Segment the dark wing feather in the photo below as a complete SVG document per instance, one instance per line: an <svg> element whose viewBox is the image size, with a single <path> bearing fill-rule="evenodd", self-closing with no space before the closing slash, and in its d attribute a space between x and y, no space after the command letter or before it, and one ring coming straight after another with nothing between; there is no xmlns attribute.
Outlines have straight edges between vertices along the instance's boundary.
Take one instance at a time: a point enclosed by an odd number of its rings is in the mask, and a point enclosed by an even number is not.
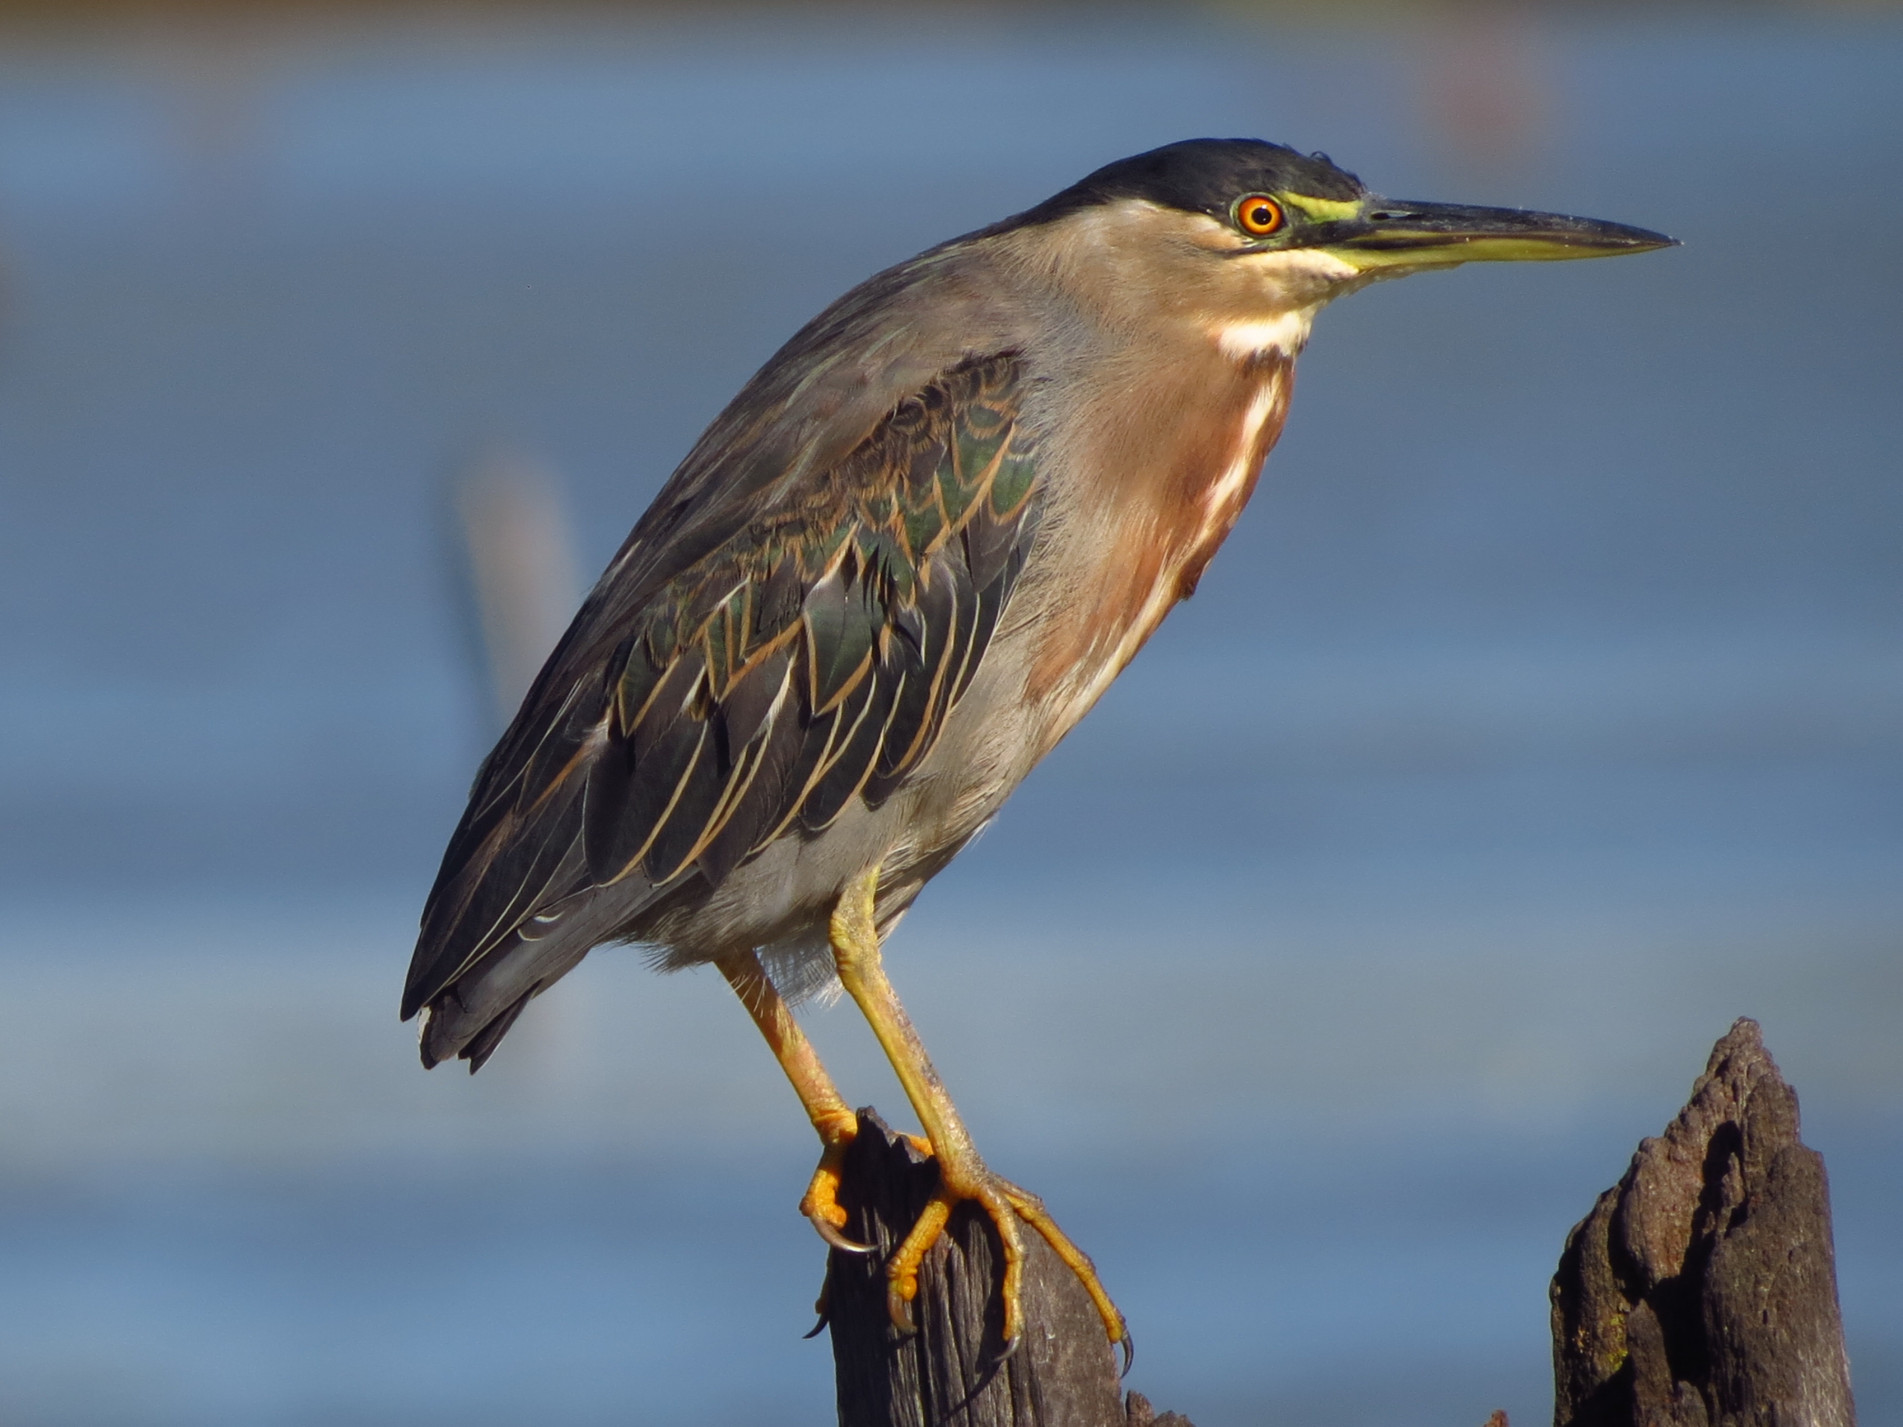
<svg viewBox="0 0 1903 1427"><path fill-rule="evenodd" d="M523 946L522 923L579 892L634 879L657 900L696 878L714 886L778 837L819 835L858 797L875 806L891 796L932 749L947 716L973 676L1016 580L1036 524L1036 454L1020 420L1021 368L1009 353L961 363L891 410L853 451L764 504L745 506L720 541L695 540L698 554L629 608L613 567L538 680L521 714L483 768L428 905L403 1007L407 1017L494 957Z"/></svg>

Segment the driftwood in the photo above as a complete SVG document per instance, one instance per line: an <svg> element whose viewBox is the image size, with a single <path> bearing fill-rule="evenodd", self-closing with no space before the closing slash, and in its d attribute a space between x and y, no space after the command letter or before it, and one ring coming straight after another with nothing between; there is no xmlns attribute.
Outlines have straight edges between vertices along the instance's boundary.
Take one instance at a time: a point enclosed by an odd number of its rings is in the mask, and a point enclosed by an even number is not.
<svg viewBox="0 0 1903 1427"><path fill-rule="evenodd" d="M1002 1358L1001 1249L990 1219L968 1203L955 1210L943 1238L926 1256L912 1310L919 1332L907 1336L894 1327L887 1316L884 1261L914 1222L936 1186L936 1166L865 1108L844 1171L839 1201L848 1211L847 1235L878 1247L872 1255L831 1252L828 1271L828 1303L841 1427L1191 1427L1178 1414L1156 1414L1140 1395L1122 1393L1115 1356L1099 1317L1080 1283L1034 1232L1026 1231L1023 1343L1009 1359Z"/></svg>
<svg viewBox="0 0 1903 1427"><path fill-rule="evenodd" d="M1764 1049L1756 1022L1741 1018L1717 1044L1689 1102L1661 1137L1643 1140L1623 1180L1600 1196L1590 1215L1572 1231L1551 1289L1556 1385L1556 1427L1853 1427L1855 1419L1836 1290L1827 1182L1821 1156L1799 1142L1797 1098Z"/></svg>

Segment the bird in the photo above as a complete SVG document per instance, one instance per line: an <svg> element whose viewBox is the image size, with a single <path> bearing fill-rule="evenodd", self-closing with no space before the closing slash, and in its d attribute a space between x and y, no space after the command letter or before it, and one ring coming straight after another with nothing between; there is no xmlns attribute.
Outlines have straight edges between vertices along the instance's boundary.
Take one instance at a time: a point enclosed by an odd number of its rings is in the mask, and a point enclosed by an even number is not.
<svg viewBox="0 0 1903 1427"><path fill-rule="evenodd" d="M642 945L660 970L715 965L765 1037L819 1137L822 1154L798 1207L833 1248L857 1253L837 1191L857 1120L794 1017L803 998L840 987L857 1005L896 1072L939 1170L936 1193L884 1267L891 1320L910 1331L920 1263L957 1204L974 1200L996 1226L1004 1257L1002 1339L1019 1342L1025 1231L1045 1239L1088 1289L1110 1340L1129 1352L1129 1330L1095 1270L1034 1195L988 1168L883 969L882 945L922 890L999 812L1008 795L1083 717L1199 579L1247 503L1288 412L1293 370L1321 307L1370 283L1469 262L1589 258L1667 248L1675 240L1641 228L1557 214L1383 198L1327 157L1252 138L1180 141L1105 165L1035 206L879 272L823 310L761 366L689 451L607 566L479 771L425 907L400 1013L418 1016L424 1066L458 1057L479 1070L532 1000L605 942Z"/></svg>

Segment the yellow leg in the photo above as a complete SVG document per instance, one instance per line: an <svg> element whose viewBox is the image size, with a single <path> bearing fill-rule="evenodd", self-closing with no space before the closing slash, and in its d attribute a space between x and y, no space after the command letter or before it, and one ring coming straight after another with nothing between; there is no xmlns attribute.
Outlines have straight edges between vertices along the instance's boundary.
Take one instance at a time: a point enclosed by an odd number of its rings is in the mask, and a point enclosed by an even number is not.
<svg viewBox="0 0 1903 1427"><path fill-rule="evenodd" d="M1009 1348L1016 1345L1022 1329L1021 1291L1023 1248L1020 1220L1035 1229L1088 1289L1112 1342L1129 1347L1126 1322L1103 1288L1092 1262L1062 1232L1036 1197L992 1173L980 1157L916 1031L883 970L875 917L877 867L847 885L831 919L831 941L841 982L871 1026L923 1126L940 1169L940 1185L933 1199L888 1264L888 1308L893 1321L905 1331L913 1328L909 1306L917 1291L917 1274L924 1255L941 1234L956 1202L975 1199L996 1224L1005 1255L1003 1335Z"/></svg>
<svg viewBox="0 0 1903 1427"><path fill-rule="evenodd" d="M754 1020L799 1097L822 1142L822 1157L799 1207L827 1243L846 1252L870 1253L872 1246L856 1242L841 1233L848 1216L836 1200L845 1153L856 1135L856 1115L845 1103L819 1057L752 951L720 960L720 969Z"/></svg>

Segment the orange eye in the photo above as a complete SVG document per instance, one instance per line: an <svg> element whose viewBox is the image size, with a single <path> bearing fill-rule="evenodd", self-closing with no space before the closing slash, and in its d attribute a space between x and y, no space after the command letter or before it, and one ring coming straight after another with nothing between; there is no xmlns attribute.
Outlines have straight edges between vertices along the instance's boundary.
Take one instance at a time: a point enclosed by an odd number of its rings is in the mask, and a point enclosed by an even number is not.
<svg viewBox="0 0 1903 1427"><path fill-rule="evenodd" d="M1286 223L1284 207L1271 197L1257 194L1248 196L1239 201L1235 210L1237 224L1247 233L1256 236L1267 236L1279 231Z"/></svg>

